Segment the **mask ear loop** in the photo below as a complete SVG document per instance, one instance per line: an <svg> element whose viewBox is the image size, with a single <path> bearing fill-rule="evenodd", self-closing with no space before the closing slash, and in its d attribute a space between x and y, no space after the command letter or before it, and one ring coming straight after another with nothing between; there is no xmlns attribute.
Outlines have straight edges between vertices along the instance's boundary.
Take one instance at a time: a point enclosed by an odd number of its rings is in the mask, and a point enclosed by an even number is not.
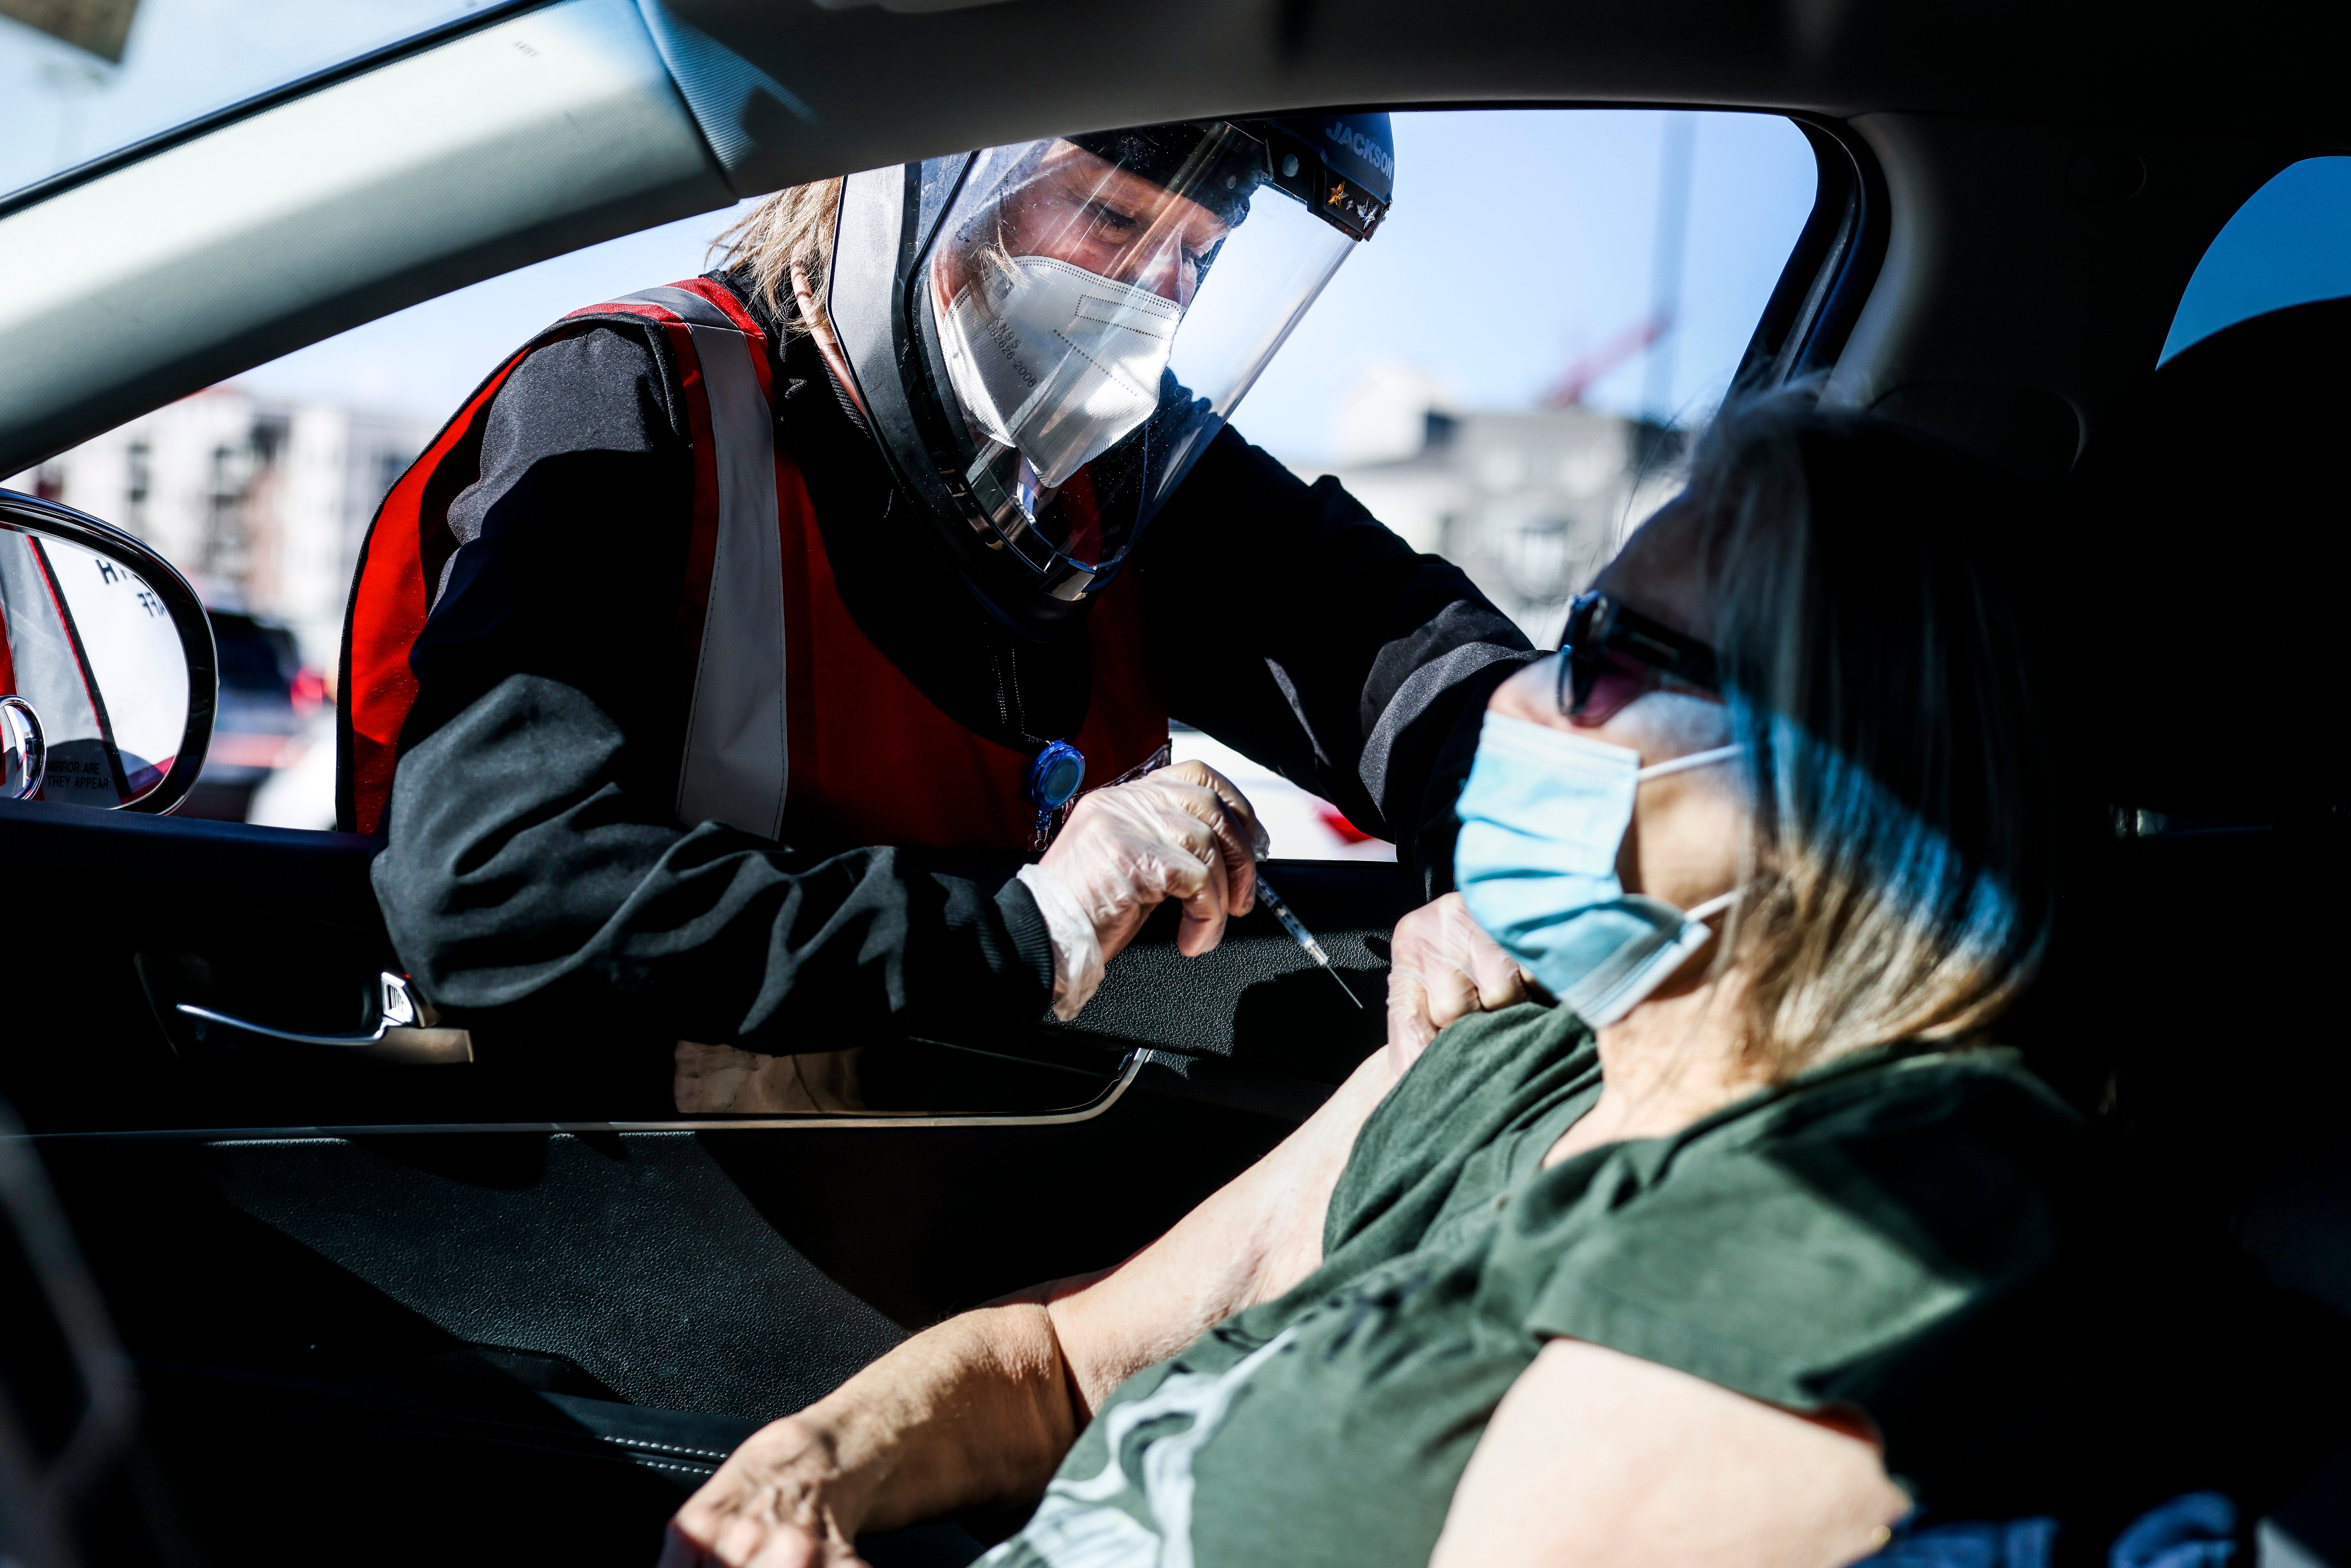
<svg viewBox="0 0 2351 1568"><path fill-rule="evenodd" d="M1735 887L1726 893L1707 900L1683 912L1686 920L1692 923L1702 922L1729 908L1738 901L1743 891L1743 887Z"/></svg>
<svg viewBox="0 0 2351 1568"><path fill-rule="evenodd" d="M1746 748L1743 745L1735 743L1640 768L1636 773L1636 779L1643 781L1725 761L1742 754Z"/></svg>
<svg viewBox="0 0 2351 1568"><path fill-rule="evenodd" d="M1640 769L1635 777L1642 781L1728 760L1743 753L1746 748L1743 744L1731 744L1677 758ZM1744 883L1683 912L1687 921L1702 922L1729 908L1737 902L1744 889Z"/></svg>
<svg viewBox="0 0 2351 1568"><path fill-rule="evenodd" d="M1638 769L1635 776L1638 782L1727 761L1746 751L1744 744L1734 743ZM1683 912L1686 921L1700 922L1729 907L1740 897L1744 884Z"/></svg>

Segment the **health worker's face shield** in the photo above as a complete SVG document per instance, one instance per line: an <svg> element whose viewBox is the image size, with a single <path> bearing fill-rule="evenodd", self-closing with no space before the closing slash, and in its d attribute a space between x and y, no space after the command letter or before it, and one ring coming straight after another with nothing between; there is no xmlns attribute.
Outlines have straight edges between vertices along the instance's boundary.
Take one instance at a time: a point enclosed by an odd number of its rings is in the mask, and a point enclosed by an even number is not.
<svg viewBox="0 0 2351 1568"><path fill-rule="evenodd" d="M1215 121L1040 140L923 163L904 205L925 232L908 259L902 358L909 404L906 426L926 450L893 452L903 475L923 469L938 481L950 530L998 559L1004 571L971 570L983 593L1017 620L1034 622L1015 601L1042 597L1070 606L1106 585L1134 544L1342 263L1384 215L1391 164L1385 116L1324 117L1310 121ZM876 421L886 447L893 444L887 418Z"/></svg>

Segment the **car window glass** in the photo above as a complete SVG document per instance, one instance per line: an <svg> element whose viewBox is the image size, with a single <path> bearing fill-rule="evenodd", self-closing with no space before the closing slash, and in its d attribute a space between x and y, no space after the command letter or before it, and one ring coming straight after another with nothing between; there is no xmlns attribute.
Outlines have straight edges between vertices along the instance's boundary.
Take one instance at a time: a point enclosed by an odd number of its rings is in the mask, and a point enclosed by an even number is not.
<svg viewBox="0 0 2351 1568"><path fill-rule="evenodd" d="M0 193L5 193L267 90L482 9L490 0L0 0Z"/></svg>
<svg viewBox="0 0 2351 1568"><path fill-rule="evenodd" d="M2158 362L2166 361L2203 338L2249 318L2296 304L2351 295L2351 156L2302 160L2278 173L2236 212L2205 252L2183 295Z"/></svg>
<svg viewBox="0 0 2351 1568"><path fill-rule="evenodd" d="M1352 256L1236 412L1235 427L1310 481L1332 475L1416 549L1452 559L1540 644L1555 643L1568 600L1672 488L1686 436L1719 402L1811 207L1816 172L1802 133L1777 116L1656 111L1468 110L1396 115L1397 203L1379 235ZM735 214L719 211L596 246L465 288L322 342L127 424L4 485L48 495L141 532L186 571L236 632L223 635L223 667L266 667L266 626L295 649L273 695L241 685L235 715L225 699L209 791L187 808L312 829L332 822L331 682L357 549L378 501L434 433L510 349L569 309L703 270L707 246ZM1280 857L1393 859L1395 852L1311 794L1197 732L1177 731L1174 751L1226 769L1259 804Z"/></svg>
<svg viewBox="0 0 2351 1568"><path fill-rule="evenodd" d="M1332 475L1415 548L1451 559L1541 646L1555 646L1570 599L1674 487L1684 438L1720 402L1814 198L1814 158L1796 127L1777 116L1658 111L1533 110L1396 115L1397 197L1389 223L1339 274L1235 415L1235 426L1310 480ZM1227 770L1260 807L1280 856L1393 860L1393 845L1368 836L1333 808L1206 736L1178 731L1174 750Z"/></svg>

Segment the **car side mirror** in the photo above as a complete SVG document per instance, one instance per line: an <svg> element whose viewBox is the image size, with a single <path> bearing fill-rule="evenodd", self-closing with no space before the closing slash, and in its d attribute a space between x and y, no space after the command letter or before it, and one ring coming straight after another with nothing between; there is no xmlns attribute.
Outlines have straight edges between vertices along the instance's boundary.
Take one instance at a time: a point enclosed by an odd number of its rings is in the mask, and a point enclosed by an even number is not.
<svg viewBox="0 0 2351 1568"><path fill-rule="evenodd" d="M167 560L132 535L65 506L0 489L0 798L162 814L184 800L202 769L215 718L218 662L209 619L193 587Z"/></svg>

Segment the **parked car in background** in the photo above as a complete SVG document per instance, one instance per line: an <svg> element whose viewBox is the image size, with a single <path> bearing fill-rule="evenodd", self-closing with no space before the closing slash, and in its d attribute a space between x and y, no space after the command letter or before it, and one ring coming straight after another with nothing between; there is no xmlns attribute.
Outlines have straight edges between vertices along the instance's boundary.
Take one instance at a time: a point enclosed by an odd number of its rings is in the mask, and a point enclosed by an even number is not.
<svg viewBox="0 0 2351 1568"><path fill-rule="evenodd" d="M286 627L241 612L214 609L210 613L220 666L218 722L204 767L180 815L240 822L251 820L256 796L277 774L301 762L313 746L313 718L326 705L326 684L319 673L302 664L294 634Z"/></svg>

